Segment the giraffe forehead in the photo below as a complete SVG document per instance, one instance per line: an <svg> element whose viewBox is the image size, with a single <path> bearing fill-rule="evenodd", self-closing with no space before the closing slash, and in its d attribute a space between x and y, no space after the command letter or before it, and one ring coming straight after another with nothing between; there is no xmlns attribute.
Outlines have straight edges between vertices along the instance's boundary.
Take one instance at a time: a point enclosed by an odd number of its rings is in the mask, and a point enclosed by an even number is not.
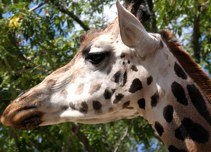
<svg viewBox="0 0 211 152"><path fill-rule="evenodd" d="M122 52L128 53L128 51L134 51L134 49L132 48L130 48L123 43L119 34L106 33L108 34L104 34L100 35L94 39L93 40L93 41L89 43L91 44L92 42L92 44L91 48L90 53L101 52L105 51L113 50L118 54L119 52L119 56Z"/></svg>
<svg viewBox="0 0 211 152"><path fill-rule="evenodd" d="M93 53L107 51L111 50L113 48L112 44L113 44L114 39L111 35L105 34L107 35L101 35L92 41L92 44L91 49L89 53Z"/></svg>

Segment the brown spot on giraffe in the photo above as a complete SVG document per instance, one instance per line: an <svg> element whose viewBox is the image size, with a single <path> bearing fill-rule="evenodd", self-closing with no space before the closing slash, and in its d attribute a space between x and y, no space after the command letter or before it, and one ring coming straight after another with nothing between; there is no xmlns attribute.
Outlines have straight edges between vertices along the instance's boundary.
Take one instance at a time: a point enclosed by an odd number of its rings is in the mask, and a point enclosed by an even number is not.
<svg viewBox="0 0 211 152"><path fill-rule="evenodd" d="M104 92L104 94L103 94L105 99L110 99L115 91L116 90L109 89L111 88L106 88Z"/></svg>
<svg viewBox="0 0 211 152"><path fill-rule="evenodd" d="M172 92L177 100L178 103L179 101L179 103L184 105L188 105L188 100L186 96L184 88L178 83L177 82L173 82L171 86Z"/></svg>
<svg viewBox="0 0 211 152"><path fill-rule="evenodd" d="M62 94L65 98L68 94L68 93L66 89L66 88L61 91L61 96Z"/></svg>
<svg viewBox="0 0 211 152"><path fill-rule="evenodd" d="M153 81L153 77L151 76L150 75L147 79L147 85L150 85L152 82Z"/></svg>
<svg viewBox="0 0 211 152"><path fill-rule="evenodd" d="M90 87L89 94L91 95L99 90L101 86L101 84L95 83L96 82L92 83Z"/></svg>
<svg viewBox="0 0 211 152"><path fill-rule="evenodd" d="M88 109L88 106L86 102L82 102L81 105L80 109L78 110L83 113L87 113Z"/></svg>
<svg viewBox="0 0 211 152"><path fill-rule="evenodd" d="M133 107L128 106L130 105L130 101L126 101L128 102L123 103L122 108L125 109L133 109Z"/></svg>
<svg viewBox="0 0 211 152"><path fill-rule="evenodd" d="M143 98L139 99L138 102L139 108L144 109L145 109L145 104L146 106L145 99Z"/></svg>
<svg viewBox="0 0 211 152"><path fill-rule="evenodd" d="M79 87L78 85L77 89L75 93L80 95L81 94L83 93L84 85L82 82L80 85L79 83Z"/></svg>
<svg viewBox="0 0 211 152"><path fill-rule="evenodd" d="M94 110L98 110L97 111L101 110L102 106L102 104L98 101L93 101L93 106Z"/></svg>
<svg viewBox="0 0 211 152"><path fill-rule="evenodd" d="M142 83L138 78L135 78L132 82L131 86L130 87L129 92L134 93L142 89L143 88Z"/></svg>
<svg viewBox="0 0 211 152"><path fill-rule="evenodd" d="M151 104L152 108L155 107L156 107L157 103L158 105L159 95L157 91L156 93L151 96Z"/></svg>
<svg viewBox="0 0 211 152"><path fill-rule="evenodd" d="M121 99L125 96L123 94L119 93L120 94L116 94L115 97L114 101L112 102L115 104L119 102L120 100L121 102Z"/></svg>
<svg viewBox="0 0 211 152"><path fill-rule="evenodd" d="M136 66L134 65L132 65L131 68L133 71L137 72L138 70Z"/></svg>

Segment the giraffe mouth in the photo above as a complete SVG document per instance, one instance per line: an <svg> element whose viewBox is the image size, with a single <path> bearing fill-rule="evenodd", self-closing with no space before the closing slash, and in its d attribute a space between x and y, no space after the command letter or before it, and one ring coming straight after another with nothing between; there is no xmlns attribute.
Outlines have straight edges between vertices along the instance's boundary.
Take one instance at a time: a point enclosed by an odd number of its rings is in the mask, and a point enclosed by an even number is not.
<svg viewBox="0 0 211 152"><path fill-rule="evenodd" d="M26 118L22 120L20 127L16 129L22 129L31 130L38 127L41 122L42 122L40 118L41 118L39 114L35 114L33 115L29 116L31 117L26 117Z"/></svg>
<svg viewBox="0 0 211 152"><path fill-rule="evenodd" d="M9 126L11 126L17 129L24 130L31 130L38 127L42 122L41 118L42 114L42 113L36 110L38 108L35 106L29 106L23 107L15 110L10 111L11 109L12 108L8 106L1 117L1 121L4 125Z"/></svg>

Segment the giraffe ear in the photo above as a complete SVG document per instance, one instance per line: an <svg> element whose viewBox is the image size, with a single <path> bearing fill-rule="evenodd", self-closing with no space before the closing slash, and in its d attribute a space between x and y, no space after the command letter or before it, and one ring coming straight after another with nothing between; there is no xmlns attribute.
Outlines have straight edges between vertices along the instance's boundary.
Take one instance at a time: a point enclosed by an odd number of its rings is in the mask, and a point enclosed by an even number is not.
<svg viewBox="0 0 211 152"><path fill-rule="evenodd" d="M151 50L147 52L150 52L156 48L160 44L158 40L153 36L147 32L141 23L135 16L122 6L118 0L116 2L117 9L118 11L118 15L119 23L120 33L123 43L129 47L132 47L136 49L141 51L145 54L143 51L149 50Z"/></svg>

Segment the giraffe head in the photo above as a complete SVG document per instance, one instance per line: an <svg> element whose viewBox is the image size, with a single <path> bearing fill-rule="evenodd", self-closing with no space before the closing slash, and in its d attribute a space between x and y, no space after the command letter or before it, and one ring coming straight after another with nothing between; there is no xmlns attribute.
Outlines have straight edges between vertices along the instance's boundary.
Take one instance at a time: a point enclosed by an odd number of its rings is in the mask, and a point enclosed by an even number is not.
<svg viewBox="0 0 211 152"><path fill-rule="evenodd" d="M6 109L1 117L2 123L6 125L21 129L30 129L39 126L54 124L68 121L72 122L89 123L104 123L124 118L132 118L140 115L140 111L137 107L137 100L140 106L144 108L144 100L141 98L149 92L154 88L149 86L152 82L152 78L149 74L146 68L140 65L140 59L144 61L147 56L152 53L161 46L160 38L155 35L147 33L141 23L117 1L118 18L107 28L103 31L92 31L81 37L81 45L79 51L72 61L54 72L45 78L42 82L14 100Z"/></svg>

